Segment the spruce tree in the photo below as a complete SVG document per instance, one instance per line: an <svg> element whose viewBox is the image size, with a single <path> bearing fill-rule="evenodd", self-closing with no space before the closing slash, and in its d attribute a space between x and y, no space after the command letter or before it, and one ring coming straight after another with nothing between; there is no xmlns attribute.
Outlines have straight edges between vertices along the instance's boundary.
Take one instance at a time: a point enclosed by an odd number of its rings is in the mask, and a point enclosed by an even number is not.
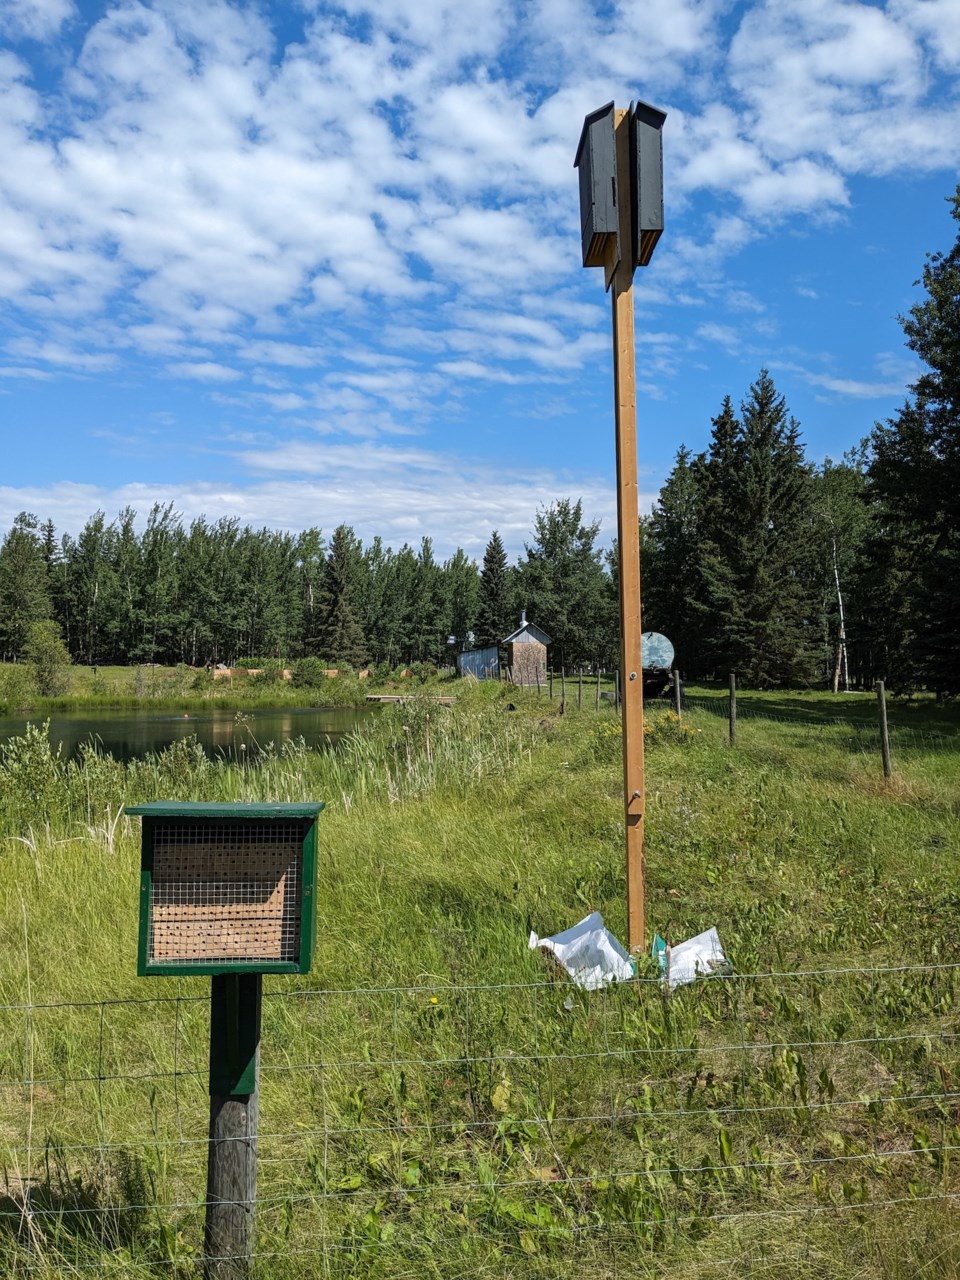
<svg viewBox="0 0 960 1280"><path fill-rule="evenodd" d="M732 669L757 685L802 682L812 677L818 657L817 611L810 560L810 469L804 458L798 429L767 371L762 370L736 417L729 396L714 419L707 453L692 458L682 449L650 524L655 539L653 599L657 620L677 619L674 641L689 674L725 676Z"/></svg>
<svg viewBox="0 0 960 1280"><path fill-rule="evenodd" d="M664 632L674 644L677 661L685 670L698 671L702 664L702 643L703 615L695 604L702 593L699 588L702 506L704 495L702 459L693 459L689 450L682 445L649 520L641 522L641 557L644 629Z"/></svg>
<svg viewBox="0 0 960 1280"><path fill-rule="evenodd" d="M743 672L755 686L802 682L812 677L815 668L817 637L814 621L806 535L810 504L810 470L805 462L796 421L788 417L784 400L767 371L762 370L741 408L743 429L740 480L735 499L738 508L730 514L736 522L735 548L738 603L726 627L731 646L731 667Z"/></svg>
<svg viewBox="0 0 960 1280"><path fill-rule="evenodd" d="M518 566L518 590L521 606L528 610L528 619L551 636L550 662L555 667L573 671L579 664L593 663L602 650L608 631L609 589L602 563L602 551L595 546L600 527L599 522L584 523L581 500L562 499L537 513L534 523L535 538Z"/></svg>
<svg viewBox="0 0 960 1280"><path fill-rule="evenodd" d="M479 580L479 591L475 629L475 641L478 647L497 645L517 627L510 598L508 560L499 531L493 530L485 550Z"/></svg>
<svg viewBox="0 0 960 1280"><path fill-rule="evenodd" d="M876 674L901 686L924 685L942 694L960 694L960 613L956 601L957 572L960 567L960 233L950 251L928 255L921 279L927 295L901 319L908 345L927 366L912 387L912 396L895 417L875 427L871 440L873 452L868 474L875 515L870 548L874 566L883 565L889 571L885 581L871 584L882 614L871 614L877 631L884 627L886 635L874 635ZM960 224L960 185L952 199L952 217Z"/></svg>
<svg viewBox="0 0 960 1280"><path fill-rule="evenodd" d="M367 647L359 619L358 591L362 550L360 543L349 526L341 524L334 530L325 560L320 607L320 626L311 648L329 661L361 666L367 659Z"/></svg>

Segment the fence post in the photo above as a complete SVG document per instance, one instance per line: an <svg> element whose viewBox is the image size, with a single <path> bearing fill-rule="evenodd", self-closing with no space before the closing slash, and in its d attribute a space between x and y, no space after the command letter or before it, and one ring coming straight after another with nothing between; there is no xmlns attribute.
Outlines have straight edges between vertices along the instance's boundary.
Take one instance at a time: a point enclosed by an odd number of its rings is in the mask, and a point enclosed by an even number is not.
<svg viewBox="0 0 960 1280"><path fill-rule="evenodd" d="M681 717L682 712L681 695L680 674L678 669L674 667L673 674L673 693L674 709L677 716Z"/></svg>
<svg viewBox="0 0 960 1280"><path fill-rule="evenodd" d="M565 689L565 666L561 666L561 708L565 711L566 696Z"/></svg>
<svg viewBox="0 0 960 1280"><path fill-rule="evenodd" d="M539 662L535 662L535 670L537 687L538 699L541 695L541 690L540 669Z"/></svg>
<svg viewBox="0 0 960 1280"><path fill-rule="evenodd" d="M581 664L578 671L578 700L577 705L579 711L582 707L582 698L583 676L583 669Z"/></svg>
<svg viewBox="0 0 960 1280"><path fill-rule="evenodd" d="M596 693L596 709L599 710L600 704L601 683L602 671L598 664L597 674Z"/></svg>
<svg viewBox="0 0 960 1280"><path fill-rule="evenodd" d="M549 693L549 697L552 702L553 696L553 670L552 668L548 670Z"/></svg>
<svg viewBox="0 0 960 1280"><path fill-rule="evenodd" d="M211 977L210 1065L210 1116L204 1254L204 1280L241 1280L248 1276L253 1250L253 1236L256 1196L256 1173L262 973L227 974Z"/></svg>
<svg viewBox="0 0 960 1280"><path fill-rule="evenodd" d="M736 723L737 719L736 698L736 676L734 672L731 672L729 678L729 744L731 747L735 746L736 740Z"/></svg>
<svg viewBox="0 0 960 1280"><path fill-rule="evenodd" d="M878 703L880 730L880 743L884 777L889 779L892 775L891 755L887 719L884 681L880 680L876 685L876 691Z"/></svg>
<svg viewBox="0 0 960 1280"><path fill-rule="evenodd" d="M618 713L620 712L621 708L620 670L618 668L615 674L615 706Z"/></svg>

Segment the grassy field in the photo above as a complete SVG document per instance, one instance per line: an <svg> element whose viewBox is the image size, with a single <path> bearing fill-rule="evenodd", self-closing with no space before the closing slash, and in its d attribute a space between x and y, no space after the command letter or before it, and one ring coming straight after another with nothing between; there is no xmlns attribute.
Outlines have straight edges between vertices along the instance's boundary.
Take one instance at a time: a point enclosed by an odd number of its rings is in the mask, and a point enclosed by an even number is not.
<svg viewBox="0 0 960 1280"><path fill-rule="evenodd" d="M34 733L0 758L0 1272L35 1275L198 1275L205 1163L207 1019L205 980L135 978L138 830L119 807L144 798L323 800L320 927L314 973L301 979L267 978L263 1034L257 1274L267 1277L801 1277L948 1277L960 1274L960 1237L951 1222L960 1147L960 943L960 760L957 713L921 704L894 707L895 778L885 783L870 731L871 699L741 696L737 750L727 748L721 691L693 690L683 722L651 710L647 762L648 928L676 941L716 924L735 972L667 994L643 963L638 981L590 995L554 978L525 943L530 928L546 936L598 908L615 934L625 936L618 722L610 707L584 709L493 687L471 687L452 709L423 703L388 711L337 755L290 749L253 770L207 761L187 744L125 769L103 758L65 766Z"/></svg>
<svg viewBox="0 0 960 1280"><path fill-rule="evenodd" d="M215 679L210 671L183 666L70 666L65 674L66 692L57 697L40 697L22 666L0 663L0 714L60 712L101 708L127 709L141 707L153 710L215 708L222 709L288 706L336 706L360 704L371 691L409 693L427 686L434 688L449 686L451 675L434 675L422 680L417 675L400 678L399 672L379 681L371 677L360 680L355 672L345 672L316 686L297 685L272 671L256 676L238 675Z"/></svg>

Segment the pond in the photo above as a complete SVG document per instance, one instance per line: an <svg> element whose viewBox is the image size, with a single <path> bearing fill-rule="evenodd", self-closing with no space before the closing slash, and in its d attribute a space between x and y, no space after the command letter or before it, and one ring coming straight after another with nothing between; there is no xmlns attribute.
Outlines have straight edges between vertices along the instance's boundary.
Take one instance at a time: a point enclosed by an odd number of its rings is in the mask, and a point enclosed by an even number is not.
<svg viewBox="0 0 960 1280"><path fill-rule="evenodd" d="M82 743L95 741L104 752L124 762L162 750L179 740L195 736L211 758L244 759L257 755L270 741L278 745L302 736L309 747L333 744L352 731L373 708L363 706L335 708L257 708L249 712L214 710L196 712L189 715L135 710L57 713L27 717L0 717L0 744L24 732L27 723L49 719L49 737L53 746L61 745L64 758L76 758Z"/></svg>

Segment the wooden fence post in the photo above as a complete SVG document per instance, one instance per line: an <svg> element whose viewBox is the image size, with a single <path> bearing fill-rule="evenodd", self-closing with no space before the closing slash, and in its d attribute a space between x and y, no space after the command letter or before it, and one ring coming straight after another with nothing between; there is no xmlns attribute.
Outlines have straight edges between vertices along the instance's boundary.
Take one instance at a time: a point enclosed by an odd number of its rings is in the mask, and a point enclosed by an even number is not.
<svg viewBox="0 0 960 1280"><path fill-rule="evenodd" d="M256 1197L256 1174L262 973L218 974L211 978L210 1072L210 1116L204 1254L204 1280L242 1280L249 1275L252 1256Z"/></svg>
<svg viewBox="0 0 960 1280"><path fill-rule="evenodd" d="M736 740L736 723L737 719L736 696L736 676L734 672L731 672L729 678L729 744L731 747L735 746Z"/></svg>
<svg viewBox="0 0 960 1280"><path fill-rule="evenodd" d="M596 694L596 709L599 710L600 704L601 682L602 672L598 665L597 675Z"/></svg>
<svg viewBox="0 0 960 1280"><path fill-rule="evenodd" d="M578 671L578 703L577 701L578 710L582 709L582 699L583 677L583 669L581 664Z"/></svg>
<svg viewBox="0 0 960 1280"><path fill-rule="evenodd" d="M674 668L673 673L673 693L674 709L677 716L681 718L682 712L681 691L680 674L678 669Z"/></svg>
<svg viewBox="0 0 960 1280"><path fill-rule="evenodd" d="M876 688L878 703L880 730L880 743L884 777L889 779L892 775L892 770L889 735L888 730L884 681L877 681Z"/></svg>

